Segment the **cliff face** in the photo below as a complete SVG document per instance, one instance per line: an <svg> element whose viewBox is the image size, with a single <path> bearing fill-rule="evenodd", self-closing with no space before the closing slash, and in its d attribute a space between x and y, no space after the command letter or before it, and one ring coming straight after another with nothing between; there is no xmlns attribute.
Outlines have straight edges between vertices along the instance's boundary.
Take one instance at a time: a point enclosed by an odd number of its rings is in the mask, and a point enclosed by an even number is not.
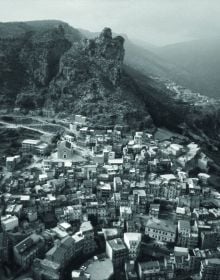
<svg viewBox="0 0 220 280"><path fill-rule="evenodd" d="M71 47L71 43L65 33L66 24L62 25L57 22L48 26L45 24L44 28L37 28L37 26L32 26L32 24L17 23L11 24L0 24L0 62L2 66L0 68L0 90L1 106L5 105L26 107L28 109L32 109L36 107L42 106L45 98L44 93L47 89L51 80L56 76L59 68L59 62L62 55L66 51ZM75 36L75 40L80 40L81 37L78 31L73 30L72 32Z"/></svg>

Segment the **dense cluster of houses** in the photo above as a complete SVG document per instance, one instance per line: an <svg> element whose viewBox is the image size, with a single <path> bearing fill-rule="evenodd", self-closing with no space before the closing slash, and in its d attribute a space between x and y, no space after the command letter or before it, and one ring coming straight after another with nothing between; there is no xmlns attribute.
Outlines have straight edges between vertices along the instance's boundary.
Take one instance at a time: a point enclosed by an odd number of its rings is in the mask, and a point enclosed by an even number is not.
<svg viewBox="0 0 220 280"><path fill-rule="evenodd" d="M50 157L44 157L48 144L32 139L23 141L21 154L6 158L6 168L11 175L4 179L4 188L1 192L1 203L0 262L5 263L13 261L15 266L25 271L31 271L34 279L64 279L66 267L72 263L104 253L111 262L116 279L134 280L139 279L178 279L179 275L199 275L199 279L220 279L220 193L209 186L209 160L197 144L187 142L187 140L174 137L167 140L156 140L152 134L144 132L130 132L119 126L113 129L99 130L91 129L87 126L85 117L76 116L76 122L69 127L74 133L64 134L58 142L55 150ZM15 172L17 162L21 160L23 154L36 154L40 163L40 167L22 169ZM96 279L83 268L73 270L72 279ZM192 170L200 170L195 175Z"/></svg>

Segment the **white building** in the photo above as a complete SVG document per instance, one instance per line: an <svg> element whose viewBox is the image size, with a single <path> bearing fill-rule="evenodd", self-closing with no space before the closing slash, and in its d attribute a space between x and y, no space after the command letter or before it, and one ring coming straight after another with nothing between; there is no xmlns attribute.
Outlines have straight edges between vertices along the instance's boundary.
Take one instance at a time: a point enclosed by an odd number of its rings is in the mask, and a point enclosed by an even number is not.
<svg viewBox="0 0 220 280"><path fill-rule="evenodd" d="M25 139L24 141L23 139L22 146L22 152L25 153L31 153L35 150L36 146L40 143L40 140L29 139Z"/></svg>
<svg viewBox="0 0 220 280"><path fill-rule="evenodd" d="M126 232L128 233L124 233L124 241L128 249L129 254L129 258L134 260L138 257L140 248L141 240L141 233L131 232Z"/></svg>
<svg viewBox="0 0 220 280"><path fill-rule="evenodd" d="M18 227L18 218L15 216L8 215L1 217L1 225L3 230L6 231L10 231L17 227Z"/></svg>
<svg viewBox="0 0 220 280"><path fill-rule="evenodd" d="M174 253L176 268L179 269L186 270L186 271L190 269L190 258L189 249L184 247L176 247L178 246L174 247Z"/></svg>
<svg viewBox="0 0 220 280"><path fill-rule="evenodd" d="M132 215L132 210L130 206L120 206L120 218L123 220L127 220L131 219Z"/></svg>
<svg viewBox="0 0 220 280"><path fill-rule="evenodd" d="M127 258L127 249L122 239L118 238L114 238L116 239L108 240L106 243L106 252L107 256L111 259L114 267L114 269L122 268L124 265L125 261Z"/></svg>
<svg viewBox="0 0 220 280"><path fill-rule="evenodd" d="M68 206L63 209L64 211L64 216L66 217L64 217L66 221L71 222L69 221L81 220L82 216L82 206L80 205L75 205L71 206Z"/></svg>
<svg viewBox="0 0 220 280"><path fill-rule="evenodd" d="M175 242L176 234L176 227L174 224L167 220L158 219L154 218L152 218L148 220L145 226L145 234L152 238L153 238L160 242Z"/></svg>
<svg viewBox="0 0 220 280"><path fill-rule="evenodd" d="M75 122L80 124L83 125L81 124L86 124L86 120L87 120L85 116L79 115L75 115Z"/></svg>

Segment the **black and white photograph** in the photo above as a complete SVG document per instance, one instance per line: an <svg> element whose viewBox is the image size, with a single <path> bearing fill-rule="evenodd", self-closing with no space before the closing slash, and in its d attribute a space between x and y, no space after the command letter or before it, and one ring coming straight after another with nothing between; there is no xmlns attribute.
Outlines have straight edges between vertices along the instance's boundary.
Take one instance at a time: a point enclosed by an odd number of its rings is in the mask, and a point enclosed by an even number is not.
<svg viewBox="0 0 220 280"><path fill-rule="evenodd" d="M0 280L220 280L220 0L0 0Z"/></svg>

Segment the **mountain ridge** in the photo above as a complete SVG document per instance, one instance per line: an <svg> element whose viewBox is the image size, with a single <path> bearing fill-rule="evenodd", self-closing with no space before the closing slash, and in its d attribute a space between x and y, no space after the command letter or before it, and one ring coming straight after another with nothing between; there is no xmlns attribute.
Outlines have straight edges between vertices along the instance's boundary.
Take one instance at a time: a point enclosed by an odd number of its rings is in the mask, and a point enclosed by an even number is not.
<svg viewBox="0 0 220 280"><path fill-rule="evenodd" d="M194 90L210 97L220 98L220 85L219 78L220 66L219 68L220 63L219 54L218 56L220 45L220 37L212 37L210 38L206 38L168 45L160 48L155 48L155 54L156 54L170 63L176 65L177 68L181 68L185 70L187 74L185 77L179 77L179 82L188 87Z"/></svg>

